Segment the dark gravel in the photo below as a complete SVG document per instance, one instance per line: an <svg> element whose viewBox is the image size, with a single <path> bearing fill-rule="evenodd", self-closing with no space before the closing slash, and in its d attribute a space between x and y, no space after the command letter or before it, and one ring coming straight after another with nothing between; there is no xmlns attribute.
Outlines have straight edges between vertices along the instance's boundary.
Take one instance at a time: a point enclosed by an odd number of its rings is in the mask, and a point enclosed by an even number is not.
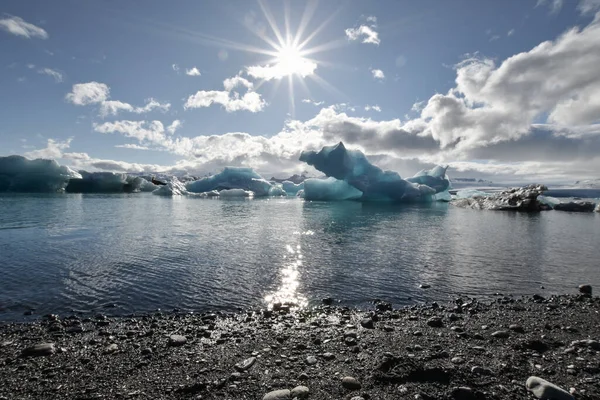
<svg viewBox="0 0 600 400"><path fill-rule="evenodd" d="M251 311L234 314L177 314L161 313L133 317L81 316L50 316L34 323L5 323L0 326L0 399L125 399L134 398L261 399L268 393L276 391L270 398L291 393L311 399L534 399L524 386L529 376L538 376L572 393L576 399L600 399L600 298L582 294L575 296L534 297L517 299L501 296L492 304L463 297L450 304L393 309L388 303L374 304L374 310L362 311L327 305L308 310L289 311L289 307L276 307L277 311Z"/></svg>

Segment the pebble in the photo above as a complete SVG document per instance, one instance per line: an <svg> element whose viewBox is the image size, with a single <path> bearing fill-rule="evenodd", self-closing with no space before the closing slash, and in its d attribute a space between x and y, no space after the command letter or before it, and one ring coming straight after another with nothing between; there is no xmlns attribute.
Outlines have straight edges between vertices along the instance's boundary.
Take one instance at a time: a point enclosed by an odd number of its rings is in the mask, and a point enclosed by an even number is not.
<svg viewBox="0 0 600 400"><path fill-rule="evenodd" d="M365 400L363 397L359 396L355 396L350 399L351 400Z"/></svg>
<svg viewBox="0 0 600 400"><path fill-rule="evenodd" d="M520 333L525 333L525 332L524 328L520 325L516 324L513 324L509 326L509 329L515 332Z"/></svg>
<svg viewBox="0 0 600 400"><path fill-rule="evenodd" d="M420 287L422 289L427 289L431 287L429 284L420 284L419 288Z"/></svg>
<svg viewBox="0 0 600 400"><path fill-rule="evenodd" d="M316 357L312 356L308 356L305 361L308 365L312 365L317 364L318 361Z"/></svg>
<svg viewBox="0 0 600 400"><path fill-rule="evenodd" d="M508 338L510 335L508 331L496 331L492 333L491 336L497 338Z"/></svg>
<svg viewBox="0 0 600 400"><path fill-rule="evenodd" d="M493 375L493 373L490 369L478 366L475 366L471 368L471 372L475 374L484 375Z"/></svg>
<svg viewBox="0 0 600 400"><path fill-rule="evenodd" d="M310 392L308 387L304 386L297 386L291 390L291 397L294 399L304 399L308 397Z"/></svg>
<svg viewBox="0 0 600 400"><path fill-rule="evenodd" d="M26 348L22 351L21 355L25 357L49 356L55 353L56 349L54 343L40 343L42 344L37 344Z"/></svg>
<svg viewBox="0 0 600 400"><path fill-rule="evenodd" d="M251 357L235 365L235 369L241 372L247 370L253 366L256 361L256 357Z"/></svg>
<svg viewBox="0 0 600 400"><path fill-rule="evenodd" d="M264 395L263 400L279 400L290 399L291 393L292 392L288 389L280 389L282 390L278 390L272 391Z"/></svg>
<svg viewBox="0 0 600 400"><path fill-rule="evenodd" d="M584 294L592 295L592 286L588 284L583 284L579 286L579 292L583 293Z"/></svg>
<svg viewBox="0 0 600 400"><path fill-rule="evenodd" d="M455 364L462 364L464 363L464 359L460 357L453 357L451 360L452 363Z"/></svg>
<svg viewBox="0 0 600 400"><path fill-rule="evenodd" d="M326 360L331 360L335 358L335 355L329 352L323 354L323 358Z"/></svg>
<svg viewBox="0 0 600 400"><path fill-rule="evenodd" d="M532 376L527 379L526 383L526 387L528 391L532 392L537 398L541 399L564 400L574 400L574 397L570 393L559 387L541 378L534 376Z"/></svg>
<svg viewBox="0 0 600 400"><path fill-rule="evenodd" d="M116 352L118 349L118 345L114 343L109 345L105 348L105 353L108 354L110 354Z"/></svg>
<svg viewBox="0 0 600 400"><path fill-rule="evenodd" d="M187 341L187 338L184 336L174 334L176 335L170 335L168 344L171 346L180 346L184 345Z"/></svg>
<svg viewBox="0 0 600 400"><path fill-rule="evenodd" d="M357 390L361 389L362 386L360 382L356 379L353 377L347 376L343 378L342 379L342 386L347 389L352 390Z"/></svg>
<svg viewBox="0 0 600 400"><path fill-rule="evenodd" d="M443 327L443 322L441 318L437 317L433 317L427 320L427 325L431 327Z"/></svg>
<svg viewBox="0 0 600 400"><path fill-rule="evenodd" d="M374 323L373 319L369 318L363 318L360 323L363 328L370 329L374 329Z"/></svg>

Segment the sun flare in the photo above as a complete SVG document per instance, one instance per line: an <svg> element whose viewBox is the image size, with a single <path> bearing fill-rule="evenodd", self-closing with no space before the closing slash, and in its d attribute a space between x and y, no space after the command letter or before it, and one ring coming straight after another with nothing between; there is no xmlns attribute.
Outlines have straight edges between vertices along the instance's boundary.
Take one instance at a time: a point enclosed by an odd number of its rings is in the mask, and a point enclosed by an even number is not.
<svg viewBox="0 0 600 400"><path fill-rule="evenodd" d="M301 74L305 70L305 66L307 62L302 56L299 48L292 45L286 44L279 49L276 59L277 65L280 70L286 75Z"/></svg>

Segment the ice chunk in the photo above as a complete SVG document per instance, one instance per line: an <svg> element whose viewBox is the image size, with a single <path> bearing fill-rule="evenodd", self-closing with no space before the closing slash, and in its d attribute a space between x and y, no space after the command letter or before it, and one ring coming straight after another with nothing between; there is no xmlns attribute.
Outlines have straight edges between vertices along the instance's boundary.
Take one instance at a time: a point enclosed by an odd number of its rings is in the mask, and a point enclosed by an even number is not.
<svg viewBox="0 0 600 400"><path fill-rule="evenodd" d="M493 210L537 211L550 209L550 207L538 201L538 196L548 189L543 185L532 184L521 188L514 188L498 193L491 194L487 196L477 196L469 198L463 198L452 200L452 204L459 207L467 208Z"/></svg>
<svg viewBox="0 0 600 400"><path fill-rule="evenodd" d="M361 198L363 194L361 191L350 185L346 181L335 179L333 176L326 179L317 179L311 178L304 181L304 186L303 195L306 200L326 200L330 201L339 200L348 200Z"/></svg>
<svg viewBox="0 0 600 400"><path fill-rule="evenodd" d="M283 190L289 195L296 195L300 190L304 189L304 182L298 183L300 184L295 184L294 182L288 181L283 181L282 184Z"/></svg>
<svg viewBox="0 0 600 400"><path fill-rule="evenodd" d="M219 192L219 196L222 198L231 198L250 197L254 196L252 191L248 191L241 189L224 189Z"/></svg>
<svg viewBox="0 0 600 400"><path fill-rule="evenodd" d="M187 191L198 193L207 192L212 190L216 190L220 191L224 189L242 189L246 191L252 191L255 196L268 196L272 185L262 177L250 168L234 167L226 167L223 171L215 175L197 180L186 184Z"/></svg>
<svg viewBox="0 0 600 400"><path fill-rule="evenodd" d="M213 191L212 191L201 193L197 196L204 198L208 198L219 197L219 192L215 190Z"/></svg>
<svg viewBox="0 0 600 400"><path fill-rule="evenodd" d="M102 172L97 172L91 173L84 171L79 171L81 178L72 178L65 189L66 192L75 193L129 193L143 191L153 191L159 187L151 183L140 177L131 176L122 173Z"/></svg>
<svg viewBox="0 0 600 400"><path fill-rule="evenodd" d="M277 184L274 184L270 189L268 195L271 196L287 196L287 194L285 190L283 189L281 185Z"/></svg>
<svg viewBox="0 0 600 400"><path fill-rule="evenodd" d="M165 185L161 186L157 189L151 193L155 195L166 196L176 196L189 194L184 184L179 181L176 177L173 177L171 181L170 181Z"/></svg>
<svg viewBox="0 0 600 400"><path fill-rule="evenodd" d="M485 192L479 190L473 189L465 189L463 190L459 190L456 194L456 198L463 198L482 197L487 197L489 194Z"/></svg>
<svg viewBox="0 0 600 400"><path fill-rule="evenodd" d="M71 178L81 178L81 175L68 167L59 165L55 160L39 159L31 160L21 156L15 155L4 157L0 157L0 192L54 192L63 191Z"/></svg>
<svg viewBox="0 0 600 400"><path fill-rule="evenodd" d="M553 208L554 208L554 206L561 203L561 200L557 198L549 196L541 195L539 197L538 195L538 200L541 203Z"/></svg>
<svg viewBox="0 0 600 400"><path fill-rule="evenodd" d="M323 147L319 152L311 151L303 151L299 159L311 165L328 176L347 183L362 193L361 200L372 201L430 201L436 199L435 194L448 190L450 183L445 174L447 168L439 166L429 171L422 171L414 177L407 180L401 178L398 173L391 171L385 171L370 163L362 152L355 150L347 150L341 141L336 145ZM309 198L309 192L305 182L305 198ZM313 191L310 196L317 196ZM445 194L439 197L447 197Z"/></svg>

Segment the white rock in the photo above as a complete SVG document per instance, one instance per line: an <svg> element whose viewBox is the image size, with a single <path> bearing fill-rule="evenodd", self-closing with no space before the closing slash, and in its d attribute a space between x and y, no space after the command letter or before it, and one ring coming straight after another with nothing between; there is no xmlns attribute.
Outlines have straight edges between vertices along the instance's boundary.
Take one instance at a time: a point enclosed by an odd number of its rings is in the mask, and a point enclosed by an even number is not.
<svg viewBox="0 0 600 400"><path fill-rule="evenodd" d="M526 382L526 386L527 390L533 393L537 398L545 400L574 400L574 397L570 393L559 387L541 378L534 376L530 376Z"/></svg>
<svg viewBox="0 0 600 400"><path fill-rule="evenodd" d="M290 399L291 393L289 389L283 389L281 390L276 390L268 393L264 395L263 400L283 400Z"/></svg>

